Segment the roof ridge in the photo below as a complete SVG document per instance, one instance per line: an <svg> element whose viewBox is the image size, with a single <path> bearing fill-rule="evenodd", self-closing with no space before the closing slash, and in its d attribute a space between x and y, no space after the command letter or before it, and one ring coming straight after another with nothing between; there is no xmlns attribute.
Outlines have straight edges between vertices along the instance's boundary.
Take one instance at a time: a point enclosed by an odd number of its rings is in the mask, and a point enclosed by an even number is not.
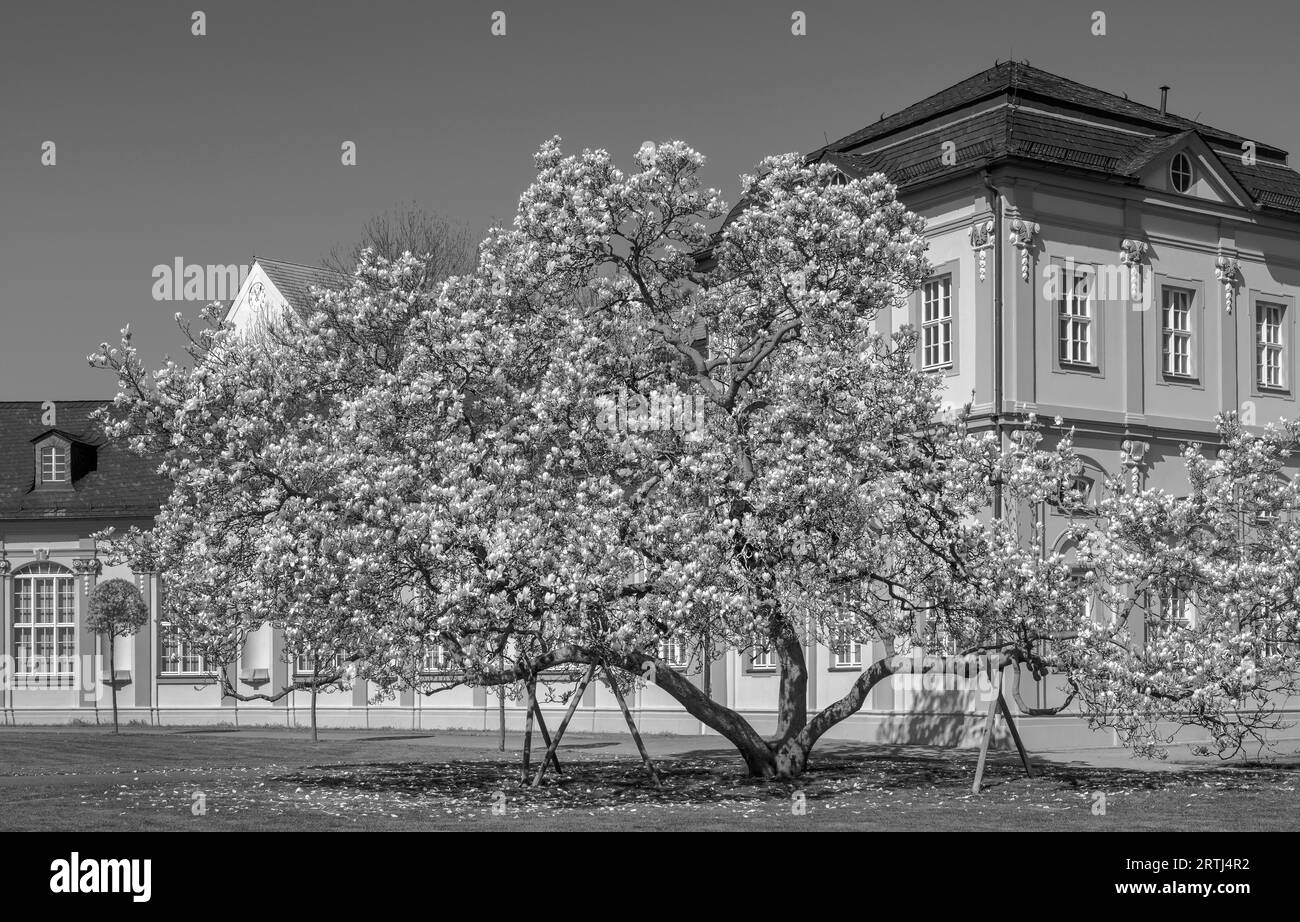
<svg viewBox="0 0 1300 922"><path fill-rule="evenodd" d="M330 272L334 271L325 266L300 263L288 260L278 259L274 257L260 257L254 254L254 261L259 262L266 261L321 272Z"/></svg>
<svg viewBox="0 0 1300 922"><path fill-rule="evenodd" d="M32 405L39 406L47 402L52 402L57 405L73 403L94 404L111 403L115 398L109 397L105 398L75 398L57 399L49 401L35 399L23 400L0 400L0 406L25 406Z"/></svg>
<svg viewBox="0 0 1300 922"><path fill-rule="evenodd" d="M961 79L894 112L884 115L875 123L848 133L816 150L809 156L815 156L824 151L837 151L841 144L855 138L855 144L869 139L867 133L873 128L924 104L930 100L943 95L963 85L984 77L987 83L997 72L1009 67L1012 62L996 62L994 66ZM937 117L952 108L957 108L970 103L962 103L938 111L932 117Z"/></svg>
<svg viewBox="0 0 1300 922"><path fill-rule="evenodd" d="M1174 127L1166 123L1174 123L1184 130L1196 130L1204 135L1211 134L1227 139L1240 140L1247 140L1246 136L1235 133L1186 116L1167 111L1162 111L1156 106L1094 86L1025 63L1022 66L1043 75L1101 95L1130 107L1136 107L1147 111L1149 120L1167 127ZM1276 145L1256 141L1259 146L1281 151ZM1128 117L1143 118L1140 113L1133 113ZM1028 87L1029 92L1034 92L1034 88ZM1113 113L1122 117L1126 116L1121 113ZM1089 108L1084 102L1079 105Z"/></svg>
<svg viewBox="0 0 1300 922"><path fill-rule="evenodd" d="M1235 144L1245 140L1245 136L1182 115L1161 111L1152 105L1042 69L1026 62L1013 61L1002 62L955 83L882 118L877 122L849 133L815 150L812 158L828 150L839 151L868 144L928 122L941 119L948 113L970 107L989 95L1006 94L1010 106L1024 104L1023 96L1038 97L1088 113L1147 126L1160 132L1196 130L1209 142ZM1286 160L1286 151L1272 144L1255 140L1263 155Z"/></svg>
<svg viewBox="0 0 1300 922"><path fill-rule="evenodd" d="M1060 80L1094 91L1111 98L1132 105L1138 106L1149 110L1157 115L1162 115L1167 118L1179 119L1195 124L1202 124L1182 116L1178 116L1167 112L1163 113L1156 107L1136 100L1124 95L1088 85L1075 80L1032 65L1026 62L1022 66L1055 79Z"/></svg>

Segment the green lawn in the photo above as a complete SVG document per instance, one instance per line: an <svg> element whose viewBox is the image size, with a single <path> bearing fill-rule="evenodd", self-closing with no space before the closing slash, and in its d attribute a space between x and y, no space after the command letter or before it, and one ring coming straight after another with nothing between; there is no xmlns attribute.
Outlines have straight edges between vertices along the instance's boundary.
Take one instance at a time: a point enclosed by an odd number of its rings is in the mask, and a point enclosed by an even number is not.
<svg viewBox="0 0 1300 922"><path fill-rule="evenodd" d="M300 730L128 729L120 737L99 729L40 729L0 727L0 830L456 830L460 829L775 830L1032 830L1280 830L1300 828L1297 766L1151 767L1038 760L1030 780L1008 752L993 753L984 793L971 794L975 752L828 744L816 754L814 769L797 784L768 784L743 777L737 759L710 737L650 737L647 741L667 783L662 791L651 788L628 737L570 734L561 752L564 780L535 791L517 786L519 737L503 755L491 734L331 731L316 745ZM194 815L195 793L201 793L207 813ZM1106 795L1105 815L1094 814L1099 792ZM796 813L801 794L807 811Z"/></svg>

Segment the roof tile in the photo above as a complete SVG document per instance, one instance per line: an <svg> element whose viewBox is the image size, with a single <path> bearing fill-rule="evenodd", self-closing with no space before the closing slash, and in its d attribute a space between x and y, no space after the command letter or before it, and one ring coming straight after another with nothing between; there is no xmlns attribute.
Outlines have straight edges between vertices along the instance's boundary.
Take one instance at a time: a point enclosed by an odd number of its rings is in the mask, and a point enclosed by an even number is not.
<svg viewBox="0 0 1300 922"><path fill-rule="evenodd" d="M157 462L134 454L122 443L107 440L99 427L90 419L94 412L109 403L105 401L60 401L56 403L57 429L77 440L97 446L97 468L73 482L73 491L35 491L35 454L31 440L53 428L42 423L43 405L36 402L0 402L0 519L135 517L155 515L171 491L169 482L157 473Z"/></svg>

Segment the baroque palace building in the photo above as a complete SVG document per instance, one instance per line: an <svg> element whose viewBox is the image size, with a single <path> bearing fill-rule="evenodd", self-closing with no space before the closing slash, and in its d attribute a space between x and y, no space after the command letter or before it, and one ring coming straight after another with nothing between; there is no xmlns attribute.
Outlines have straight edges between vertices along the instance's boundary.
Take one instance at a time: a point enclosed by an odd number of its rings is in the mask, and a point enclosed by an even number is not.
<svg viewBox="0 0 1300 922"><path fill-rule="evenodd" d="M898 185L903 202L927 220L934 274L888 324L919 329L918 364L945 377L954 404L972 401L975 426L1012 426L1030 412L1074 427L1089 490L1127 462L1148 464L1150 485L1185 490L1179 454L1184 441L1214 441L1213 415L1235 409L1256 426L1296 414L1296 297L1300 290L1300 178L1284 150L1167 112L1101 91L1014 61L995 66L809 154L854 178L881 170ZM86 591L102 573L89 534L106 523L146 522L163 497L142 463L87 433L88 404L60 404L46 426L39 405L2 405L0 517L3 581L3 653L28 650L53 650L55 667L97 646L84 629ZM222 700L216 683L155 616L149 628L117 650L125 719L156 723L302 724L308 695L296 692L275 703ZM907 676L876 686L863 710L834 729L829 736L867 741L961 745L979 742L986 706L972 689ZM321 695L320 722L338 726L492 729L498 722L495 692L468 688L378 701L362 683ZM729 651L703 669L690 650L670 644L661 652L714 696L767 728L775 725L776 677L773 658L759 651ZM242 327L307 304L321 270L258 258L233 302L228 318ZM77 688L61 672L42 688L9 688L3 701L6 722L99 720L107 699ZM846 643L834 649L809 643L809 707L813 712L842 696L867 663L884 654L880 644ZM274 632L266 628L248 642L231 675L250 689L278 690L305 664L286 661ZM1022 717L1017 723L1030 749L1107 745L1113 740L1069 712L1055 717ZM706 733L670 698L650 685L628 702L644 731ZM579 729L621 730L623 717L608 690L592 682L571 725ZM1050 677L1021 689L1029 706L1054 705L1062 694ZM157 577L133 575L156 613ZM1065 520L1047 507L1049 540L1058 541ZM1163 617L1193 617L1178 599L1171 599ZM507 700L508 723L522 726L523 706Z"/></svg>

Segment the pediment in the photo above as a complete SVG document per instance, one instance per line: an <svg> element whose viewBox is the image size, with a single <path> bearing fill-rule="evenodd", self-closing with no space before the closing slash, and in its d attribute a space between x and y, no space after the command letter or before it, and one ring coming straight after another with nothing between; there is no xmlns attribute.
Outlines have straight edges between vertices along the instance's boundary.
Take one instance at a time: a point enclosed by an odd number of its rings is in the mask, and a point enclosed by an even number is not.
<svg viewBox="0 0 1300 922"><path fill-rule="evenodd" d="M1254 207L1252 197L1228 171L1218 153L1211 148L1196 131L1188 131L1153 143L1132 167L1132 172L1143 186L1160 191L1216 203L1246 208ZM1183 192L1175 186L1174 163L1181 158L1191 169L1190 186Z"/></svg>
<svg viewBox="0 0 1300 922"><path fill-rule="evenodd" d="M226 315L226 321L241 331L250 331L261 327L283 314L289 302L260 264L255 261Z"/></svg>

